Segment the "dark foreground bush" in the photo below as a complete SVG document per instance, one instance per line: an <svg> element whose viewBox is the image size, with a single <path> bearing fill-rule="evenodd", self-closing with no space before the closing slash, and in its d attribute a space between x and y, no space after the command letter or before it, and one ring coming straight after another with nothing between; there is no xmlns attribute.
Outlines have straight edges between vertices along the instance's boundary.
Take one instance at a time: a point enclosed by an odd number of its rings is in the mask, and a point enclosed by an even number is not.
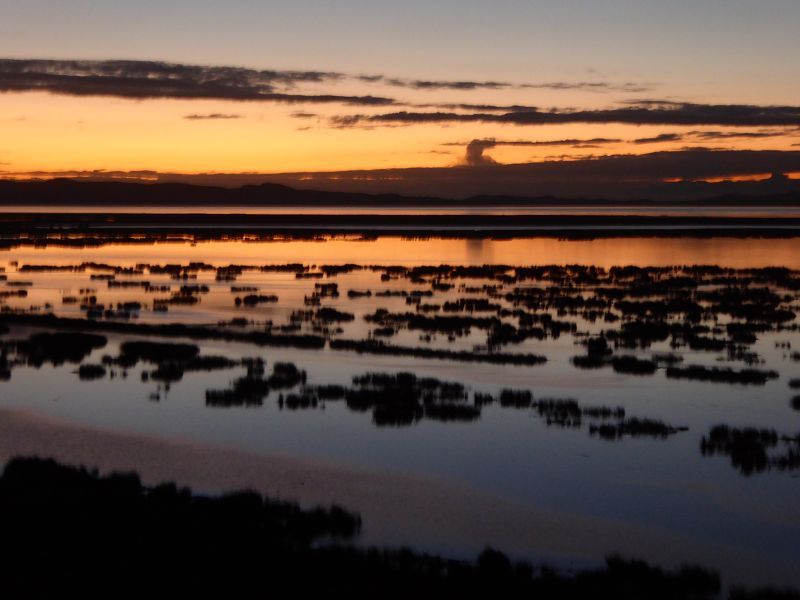
<svg viewBox="0 0 800 600"><path fill-rule="evenodd" d="M304 510L291 503L267 500L249 491L212 498L200 496L170 483L146 489L135 474L115 474L102 477L82 469L62 466L51 460L28 458L11 460L0 480L0 519L7 556L4 562L3 590L8 597L273 597L283 590L299 595L347 590L347 597L472 597L523 598L708 599L717 597L721 586L717 574L692 566L666 572L641 562L610 558L604 568L567 575L517 562L494 550L485 550L476 562L454 561L404 550L367 549L340 545L359 532L360 518L339 508Z"/></svg>

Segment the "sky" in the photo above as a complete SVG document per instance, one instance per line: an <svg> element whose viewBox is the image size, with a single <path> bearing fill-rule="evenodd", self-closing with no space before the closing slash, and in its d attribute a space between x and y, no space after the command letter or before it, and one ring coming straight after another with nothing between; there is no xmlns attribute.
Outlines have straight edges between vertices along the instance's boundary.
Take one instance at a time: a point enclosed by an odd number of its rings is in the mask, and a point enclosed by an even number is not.
<svg viewBox="0 0 800 600"><path fill-rule="evenodd" d="M499 165L595 160L626 155L645 155L705 151L782 151L790 160L779 163L790 173L800 172L794 153L800 152L800 35L800 3L795 0L545 1L300 1L280 3L253 1L0 0L0 176L19 177L114 173L304 173L425 168L494 168ZM700 177L767 177L779 168L757 159L754 167L738 174L717 166Z"/></svg>

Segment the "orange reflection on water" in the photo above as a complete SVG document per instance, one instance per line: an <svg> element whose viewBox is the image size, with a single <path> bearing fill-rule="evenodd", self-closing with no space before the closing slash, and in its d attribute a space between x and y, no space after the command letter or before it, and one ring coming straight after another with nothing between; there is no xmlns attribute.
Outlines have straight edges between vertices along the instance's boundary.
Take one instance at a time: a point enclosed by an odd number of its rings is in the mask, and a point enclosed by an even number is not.
<svg viewBox="0 0 800 600"><path fill-rule="evenodd" d="M739 268L771 266L783 266L800 269L800 238L743 238L721 237L700 238L690 237L662 238L654 237L606 238L586 240L563 240L545 237L495 240L491 239L414 239L395 237L382 237L367 241L341 237L314 240L248 241L239 240L206 241L193 244L186 242L161 242L153 244L113 244L98 248L28 247L14 248L0 254L0 263L17 260L22 264L77 264L87 260L123 265L204 262L216 265L233 264L280 264L300 262L309 265L350 263L365 264L498 264L521 265L548 264L589 264L605 267L621 265L657 266L691 264L711 264Z"/></svg>

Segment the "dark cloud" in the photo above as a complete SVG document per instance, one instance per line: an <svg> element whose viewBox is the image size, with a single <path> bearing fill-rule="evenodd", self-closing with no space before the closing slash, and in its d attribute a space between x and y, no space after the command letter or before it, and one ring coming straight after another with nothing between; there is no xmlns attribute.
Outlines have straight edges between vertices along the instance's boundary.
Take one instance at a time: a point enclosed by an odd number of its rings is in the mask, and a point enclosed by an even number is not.
<svg viewBox="0 0 800 600"><path fill-rule="evenodd" d="M484 154L484 151L499 146L530 147L549 147L568 146L578 149L587 149L598 148L603 145L623 142L619 139L603 138L581 139L535 140L497 140L489 138L487 139L475 139L466 144L465 164L473 166L495 164L495 160ZM464 145L460 143L447 143L443 145Z"/></svg>
<svg viewBox="0 0 800 600"><path fill-rule="evenodd" d="M614 91L632 93L642 93L652 90L651 86L642 84L629 83L615 84L604 82L550 82L552 83L534 84L523 84L518 87L525 89L540 89L563 90L576 90L600 92L609 92Z"/></svg>
<svg viewBox="0 0 800 600"><path fill-rule="evenodd" d="M620 108L593 110L557 110L545 111L537 110L515 111L499 114L485 112L461 113L439 111L435 112L418 112L404 111L371 115L350 115L334 118L334 124L341 126L351 126L362 124L404 123L409 124L471 122L481 122L520 125L540 125L574 123L620 123L640 125L709 125L744 126L800 126L800 107L792 106L722 105L680 103L669 103L653 104L651 100L643 104Z"/></svg>
<svg viewBox="0 0 800 600"><path fill-rule="evenodd" d="M336 128L346 128L360 126L369 129L374 128L375 125L364 124L363 120L369 118L363 115L340 115L330 118L330 124ZM387 123L387 125L391 125L391 123Z"/></svg>
<svg viewBox="0 0 800 600"><path fill-rule="evenodd" d="M318 117L319 115L315 113L297 111L290 114L291 118L304 119L310 119Z"/></svg>
<svg viewBox="0 0 800 600"><path fill-rule="evenodd" d="M501 140L489 139L483 141L491 141L496 146L531 146L535 147L544 146L574 146L588 144L593 144L597 145L610 144L624 142L620 139L606 138L597 137L599 138L580 139L572 138L552 140ZM482 140L473 140L477 142Z"/></svg>
<svg viewBox="0 0 800 600"><path fill-rule="evenodd" d="M484 150L494 148L497 144L494 140L488 139L475 139L468 143L466 148L465 161L466 164L472 166L477 166L490 164L494 164L495 162L492 158L483 154Z"/></svg>
<svg viewBox="0 0 800 600"><path fill-rule="evenodd" d="M495 195L622 198L643 198L670 180L688 181L733 178L737 176L800 172L800 151L760 151L694 149L631 155L582 156L574 153L539 162L508 164L497 164L473 157L473 164L455 167L348 171L331 173L289 173L272 176L271 181L313 189L344 190L353 192L392 193L427 196L466 197L482 194ZM481 156L491 145L492 139L472 146L474 151L481 150ZM682 189L674 191L680 197L686 191Z"/></svg>
<svg viewBox="0 0 800 600"><path fill-rule="evenodd" d="M692 131L684 133L666 133L651 137L639 138L631 141L635 144L644 144L685 141L700 142L720 141L740 139L761 139L785 136L790 133L785 130L779 130L777 131Z"/></svg>
<svg viewBox="0 0 800 600"><path fill-rule="evenodd" d="M371 75L367 76L358 76L361 81L372 83L381 83L397 87L434 91L441 90L462 91L516 89L565 90L574 90L598 92L618 92L641 93L650 91L651 87L643 84L626 83L618 84L599 81L565 82L517 83L494 81L468 81L430 80L391 78L378 75Z"/></svg>
<svg viewBox="0 0 800 600"><path fill-rule="evenodd" d="M185 115L183 118L187 120L225 120L238 119L243 118L242 115L237 114L219 113L210 113L208 114L193 114Z"/></svg>
<svg viewBox="0 0 800 600"><path fill-rule="evenodd" d="M679 107L685 104L684 102L663 99L641 98L639 99L629 100L625 100L619 103L621 104L639 106L662 107Z"/></svg>
<svg viewBox="0 0 800 600"><path fill-rule="evenodd" d="M141 170L123 171L115 170L95 169L93 170L73 170L51 171L42 170L24 171L0 171L0 174L14 178L35 179L42 179L65 178L100 180L156 181L159 181L163 174L153 170Z"/></svg>
<svg viewBox="0 0 800 600"><path fill-rule="evenodd" d="M784 136L793 132L784 130L756 131L698 131L679 133L665 133L650 137L646 137L629 140L606 138L575 139L571 138L551 140L498 140L493 138L475 139L466 144L465 164L473 166L491 164L496 164L495 160L484 154L485 150L501 146L532 147L548 147L569 146L575 149L595 149L611 144L631 143L637 145L687 141L697 142L720 141L735 139L758 139ZM691 146L685 146L680 149L687 151L715 149L720 150L724 148L715 148ZM449 142L442 145L449 146L463 146L465 142Z"/></svg>
<svg viewBox="0 0 800 600"><path fill-rule="evenodd" d="M366 83L381 83L384 79L384 75L359 75L354 77L355 79Z"/></svg>
<svg viewBox="0 0 800 600"><path fill-rule="evenodd" d="M786 131L759 131L755 132L743 131L693 131L686 134L694 139L706 141L715 141L733 139L760 139L765 138L780 137L790 133Z"/></svg>
<svg viewBox="0 0 800 600"><path fill-rule="evenodd" d="M685 138L682 134L674 133L665 133L650 137L638 138L631 142L638 145L645 144L671 142L681 141Z"/></svg>
<svg viewBox="0 0 800 600"><path fill-rule="evenodd" d="M477 195L555 196L565 198L645 198L660 190L677 198L686 198L687 188L664 183L673 179L688 182L712 179L730 179L736 176L800 172L800 151L764 151L712 150L696 148L682 151L657 152L640 155L585 156L565 154L540 162L507 165L484 163L478 168L466 166L435 168L406 168L326 172L204 174L158 173L150 171L123 172L105 171L33 172L2 172L5 176L38 178L77 177L100 180L137 180L234 186L272 182L305 189L373 193L394 193L419 196L466 197ZM734 188L706 187L697 188L705 194L741 190L741 186ZM800 186L800 181L778 176L771 178L773 184ZM760 183L755 191L764 189Z"/></svg>
<svg viewBox="0 0 800 600"><path fill-rule="evenodd" d="M468 91L483 89L495 90L513 87L512 84L503 82L487 81L478 82L474 81L439 81L417 80L405 80L401 79L385 78L383 82L396 87L407 87L422 90L445 90Z"/></svg>
<svg viewBox="0 0 800 600"><path fill-rule="evenodd" d="M371 106L384 106L394 104L392 99L373 96L353 96L322 94L298 94L287 91L297 84L324 82L341 78L341 74L312 71L286 71L258 70L234 67L188 65L150 61L17 60L0 59L0 92L46 91L51 93L79 96L107 96L137 99L169 98L178 99L214 99L236 101L265 101L289 103L335 103Z"/></svg>
<svg viewBox="0 0 800 600"><path fill-rule="evenodd" d="M305 84L334 84L342 80L351 80L419 90L440 90L461 91L515 89L548 89L561 90L580 89L594 91L644 91L643 87L632 84L615 85L604 82L560 82L519 84L495 81L453 81L391 78L383 75L351 75L328 71L260 70L240 67L193 65L153 61L117 60L70 60L0 59L0 92L44 91L56 94L80 96L106 96L137 99L172 98L179 99L215 99L235 101L257 101L295 103L335 103L365 106L385 106L402 104L391 98L370 95L304 94L296 92L296 87ZM532 107L479 105L441 105L446 110L498 111L527 112Z"/></svg>
<svg viewBox="0 0 800 600"><path fill-rule="evenodd" d="M421 108L447 110L460 110L469 111L492 112L516 112L535 111L539 110L536 106L516 105L473 104L470 103L444 103L440 104L417 104L411 105L417 108Z"/></svg>

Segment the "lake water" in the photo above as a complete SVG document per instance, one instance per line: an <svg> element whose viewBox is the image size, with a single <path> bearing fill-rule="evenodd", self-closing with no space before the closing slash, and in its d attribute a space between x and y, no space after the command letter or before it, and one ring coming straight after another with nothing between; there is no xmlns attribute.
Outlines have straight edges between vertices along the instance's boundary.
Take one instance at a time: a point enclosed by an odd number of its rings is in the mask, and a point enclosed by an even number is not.
<svg viewBox="0 0 800 600"><path fill-rule="evenodd" d="M194 340L203 355L264 358L268 373L275 362L290 361L307 372L308 385L350 385L353 377L367 372L408 373L464 384L468 391L498 395L502 389L532 390L534 398L574 399L583 406L622 407L629 418L649 419L680 429L665 436L633 435L611 440L590 433L588 418L580 427L557 425L533 410L492 404L483 407L477 420L447 421L423 418L406 425L377 426L371 411L355 411L342 400L322 402L314 409L294 410L281 406L275 391L254 406L212 407L206 403L206 391L224 389L246 372L242 365L210 372L188 372L168 386L141 375L155 366L142 361L111 378L80 380L76 364L15 367L0 387L0 408L25 409L90 427L177 438L264 455L280 454L453 480L529 506L655 527L790 566L800 557L800 469L763 468L746 474L726 455L704 456L700 444L715 425L765 428L789 437L800 432L800 413L792 407L789 380L800 376L800 363L791 355L800 345L795 319L785 320L746 344L746 355L676 344L676 336L633 348L615 348L613 353L648 360L658 354L674 354L684 365L777 372L761 384L735 384L669 377L662 363L653 374L637 375L613 368L579 369L571 359L586 352L581 342L604 331L619 331L621 321L588 318L586 311L549 307L537 311L576 329L502 346L502 352L543 355L547 363L525 366L343 351L332 348L262 347L242 341ZM558 281L549 276L513 281L490 276L382 277L388 266L577 265L594 266L606 273L614 266L677 267L654 278L682 276L681 265L711 265L738 270L726 276L748 279L743 287L770 289L786 311L797 305L790 271L785 288L746 271L772 266L800 270L800 238L610 238L576 241L547 238L487 239L333 238L257 241L242 239L111 244L92 248L18 245L0 253L6 279L1 289L27 293L2 299L3 309L84 319L88 296L107 309L131 301L142 305L124 314L124 322L146 324L184 323L216 327L235 318L248 320L233 331L256 331L291 324L293 313L329 308L354 315L323 334L328 339L368 339L377 325L364 319L378 311L444 316L442 305L464 298L486 299L510 310L514 304L505 294L519 288L549 289L554 298L575 297L576 293L551 289L577 286L588 299L599 285L576 279ZM387 343L397 346L486 353L487 331L475 325L457 336L400 326ZM117 356L121 343L144 336L106 330L107 345L92 351L82 362L100 364L104 355ZM207 286L194 304L170 304L166 312L152 310L157 299L167 299L184 285ZM698 321L711 329L699 337L720 338L726 325L738 319L716 309ZM42 329L29 322L13 325L2 340L22 340ZM234 302L248 293L277 296L277 300L246 308ZM314 277L321 265L362 266L332 276ZM704 279L696 289L705 293L739 284ZM339 296L313 299L320 284L337 283ZM104 264L68 270L30 269L30 265L77 266L87 261ZM229 280L219 279L219 268L231 265L245 267ZM152 267L181 264L180 279ZM303 321L299 332L320 334L320 324ZM290 263L304 265L300 271L259 268ZM780 441L770 453L791 452L793 441ZM414 290L431 294L415 304L407 300ZM97 316L96 322L118 322L121 314ZM485 286L501 286L493 295L479 291ZM665 321L683 321L678 313L669 313ZM153 290L134 286L146 280ZM131 286L108 285L108 278ZM206 268L187 267L192 263L206 263Z"/></svg>

